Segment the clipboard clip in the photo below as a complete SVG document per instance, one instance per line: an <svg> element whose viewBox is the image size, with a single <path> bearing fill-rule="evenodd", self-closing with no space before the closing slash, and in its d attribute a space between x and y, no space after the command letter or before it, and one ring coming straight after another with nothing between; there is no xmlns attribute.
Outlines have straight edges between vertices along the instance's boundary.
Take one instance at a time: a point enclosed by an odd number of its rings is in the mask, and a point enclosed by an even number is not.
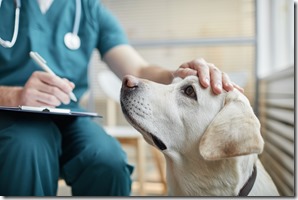
<svg viewBox="0 0 298 200"><path fill-rule="evenodd" d="M49 112L51 111L47 108L46 108L41 111L43 112Z"/></svg>
<svg viewBox="0 0 298 200"><path fill-rule="evenodd" d="M91 112L77 111L73 111L69 109L56 108L46 107L42 107L24 106L20 106L22 105L14 107L6 106L0 106L0 111L7 111L20 112L33 113L37 113L49 115L60 115L65 116L84 117L97 117L102 118L102 116L97 114L98 113Z"/></svg>
<svg viewBox="0 0 298 200"><path fill-rule="evenodd" d="M19 106L20 109L26 111L31 111L42 112L57 113L71 114L71 113L70 109L53 108L47 107L40 107L24 106Z"/></svg>

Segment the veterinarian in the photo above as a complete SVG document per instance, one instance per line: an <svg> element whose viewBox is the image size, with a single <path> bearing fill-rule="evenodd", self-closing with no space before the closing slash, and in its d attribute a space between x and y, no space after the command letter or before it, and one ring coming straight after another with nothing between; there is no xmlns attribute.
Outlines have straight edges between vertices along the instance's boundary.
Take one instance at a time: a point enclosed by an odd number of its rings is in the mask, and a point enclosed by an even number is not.
<svg viewBox="0 0 298 200"><path fill-rule="evenodd" d="M207 88L210 84L213 89L214 93L220 93L222 89L231 90L233 86L228 77L214 66L201 59L197 59L183 64L174 72L149 64L130 46L122 29L116 20L106 8L96 0L0 0L0 106L16 106L20 105L37 106L66 107L75 110L83 110L79 105L79 100L88 88L87 68L92 52L96 47L99 51L102 58L115 73L121 78L126 74L130 74L162 83L170 83L174 76L184 76L196 74L201 78L201 84ZM59 176L63 178L72 189L72 194L82 196L88 195L97 196L102 195L107 196L130 195L131 187L131 175L133 168L127 161L126 155L117 141L105 133L102 127L86 117L70 118L60 118L30 114L7 112L1 111L0 116L0 196L31 196L56 195ZM38 52L56 74L56 76L42 70L29 56L30 51ZM69 95L72 91L78 101L71 100Z"/></svg>

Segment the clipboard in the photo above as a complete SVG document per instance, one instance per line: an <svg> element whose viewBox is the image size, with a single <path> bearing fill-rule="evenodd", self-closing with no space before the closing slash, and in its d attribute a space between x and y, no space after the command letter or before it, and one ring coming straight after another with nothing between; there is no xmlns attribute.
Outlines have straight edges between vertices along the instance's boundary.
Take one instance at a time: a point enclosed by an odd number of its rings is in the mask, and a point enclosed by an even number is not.
<svg viewBox="0 0 298 200"><path fill-rule="evenodd" d="M59 115L68 116L87 117L97 117L101 118L103 117L97 114L98 113L91 112L73 111L69 109L55 108L47 107L43 107L25 106L10 107L4 106L0 106L0 110L7 111L19 112L32 113L42 114L51 115Z"/></svg>

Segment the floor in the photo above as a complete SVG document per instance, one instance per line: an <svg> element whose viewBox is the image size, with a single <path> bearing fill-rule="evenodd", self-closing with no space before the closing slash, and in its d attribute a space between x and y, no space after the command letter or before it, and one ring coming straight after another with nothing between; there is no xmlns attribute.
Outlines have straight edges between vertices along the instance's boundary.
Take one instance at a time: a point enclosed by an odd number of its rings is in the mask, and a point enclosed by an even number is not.
<svg viewBox="0 0 298 200"><path fill-rule="evenodd" d="M132 196L163 196L167 195L165 194L163 185L160 181L160 176L158 172L158 169L153 159L152 154L150 148L153 148L146 144L146 168L145 172L146 182L144 186L145 191L145 195L140 195L139 190L139 186L137 174L137 170L135 169L133 174L132 175L133 182L132 187ZM71 191L70 187L67 186L63 180L60 180L59 183L58 194L56 195L61 196L71 196ZM127 153L129 162L135 166L135 168L137 168L136 163L136 158L135 160L136 155L133 148L132 148L128 146L123 146L124 149Z"/></svg>

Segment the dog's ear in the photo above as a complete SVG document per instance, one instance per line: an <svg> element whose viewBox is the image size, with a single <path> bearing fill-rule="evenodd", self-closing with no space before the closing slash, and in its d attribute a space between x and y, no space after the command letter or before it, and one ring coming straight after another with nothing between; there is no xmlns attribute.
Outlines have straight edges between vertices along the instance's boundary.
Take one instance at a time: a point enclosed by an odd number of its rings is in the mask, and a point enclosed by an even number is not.
<svg viewBox="0 0 298 200"><path fill-rule="evenodd" d="M264 142L260 132L260 125L259 121L255 115L253 111L247 98L238 91L234 90L227 93L224 104L224 106L220 112L216 116L207 129L200 140L199 148L200 152L204 159L209 160L216 160L255 153L260 154L263 150Z"/></svg>

